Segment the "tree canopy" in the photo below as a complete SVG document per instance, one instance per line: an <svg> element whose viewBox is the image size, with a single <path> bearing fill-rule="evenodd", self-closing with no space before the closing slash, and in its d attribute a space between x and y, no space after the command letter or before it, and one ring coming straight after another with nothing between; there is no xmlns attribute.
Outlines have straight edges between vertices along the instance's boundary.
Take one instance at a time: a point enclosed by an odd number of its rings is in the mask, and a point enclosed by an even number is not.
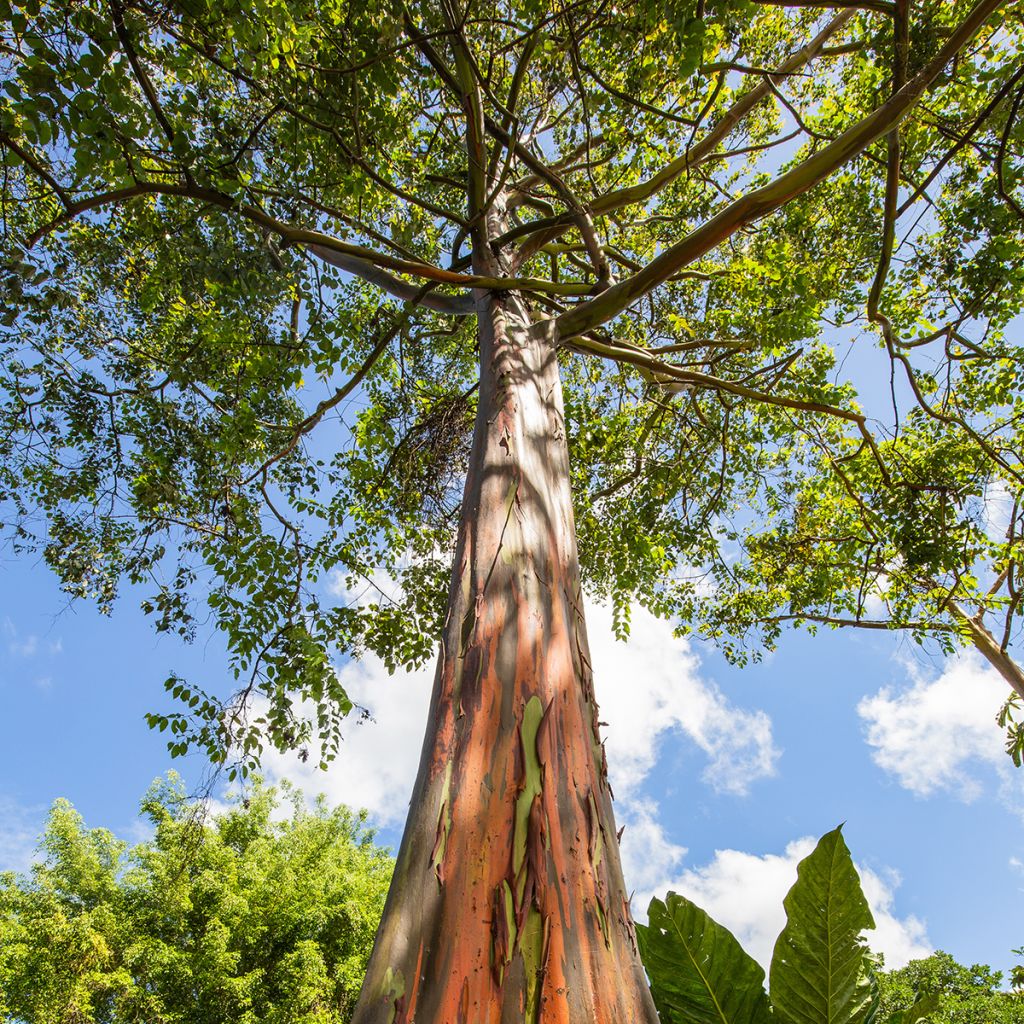
<svg viewBox="0 0 1024 1024"><path fill-rule="evenodd" d="M1024 1019L1024 1002L1019 993L1006 992L1002 987L1003 974L986 965L963 966L947 953L939 951L924 959L913 961L903 968L879 972L882 1014L908 1009L919 995L932 994L938 997L939 1007L926 1019L936 1024L1017 1024Z"/></svg>
<svg viewBox="0 0 1024 1024"><path fill-rule="evenodd" d="M374 650L392 666L423 662L439 635L477 393L476 316L481 294L519 294L559 346L583 584L615 604L623 630L634 600L714 638L740 659L793 623L907 628L946 646L972 641L1020 687L1008 650L1019 609L1021 351L1015 321L1022 304L1022 28L1018 3L884 0L832 3L726 0L460 4L365 0L260 0L256 3L4 0L0 44L0 219L4 283L0 494L8 543L41 551L67 591L110 608L124 580L144 587L156 628L190 637L210 620L223 632L238 683L229 696L215 682L167 680L186 707L151 721L172 731L174 753L196 743L216 758L316 740L329 759L349 703L330 666L336 654ZM298 702L315 709L312 724L295 716ZM260 693L263 715L243 710Z"/></svg>
<svg viewBox="0 0 1024 1024"><path fill-rule="evenodd" d="M319 802L309 811L296 794L282 794L258 784L215 817L185 798L181 782L172 776L153 785L142 807L156 834L132 846L103 829L88 829L67 801L56 801L40 841L41 860L27 877L0 873L0 1018L34 1024L127 1024L138 1021L251 1024L333 1024L350 1019L391 875L392 859L375 844L360 815Z"/></svg>
<svg viewBox="0 0 1024 1024"><path fill-rule="evenodd" d="M328 761L351 703L332 668L336 655L375 651L392 667L440 654L420 768L391 890L354 1018L362 1024L510 1020L566 1024L656 1020L622 877L581 602L582 590L612 601L621 633L635 602L715 639L735 659L773 643L784 623L906 629L945 648L972 642L1024 698L1024 676L1009 650L1020 610L1022 204L1024 70L1020 0L561 0L553 5L532 0L226 0L1 0L0 240L5 278L0 491L6 536L17 549L40 549L68 591L110 608L122 580L145 587L156 626L188 638L209 621L223 632L237 685L168 679L182 710L149 716L179 755L194 745L247 767L268 742ZM1011 752L1021 758L1024 733L1007 708Z"/></svg>

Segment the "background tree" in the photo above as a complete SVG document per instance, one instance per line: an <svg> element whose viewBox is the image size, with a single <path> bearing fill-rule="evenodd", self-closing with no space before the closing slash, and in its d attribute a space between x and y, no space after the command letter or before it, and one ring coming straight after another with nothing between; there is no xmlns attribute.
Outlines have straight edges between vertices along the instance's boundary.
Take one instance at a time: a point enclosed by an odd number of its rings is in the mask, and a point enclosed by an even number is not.
<svg viewBox="0 0 1024 1024"><path fill-rule="evenodd" d="M613 602L624 630L632 600L717 638L734 657L746 632L770 644L783 621L884 626L976 645L1021 692L1009 651L1018 602L1019 350L1008 329L1021 309L1022 33L1019 2L775 2L479 4L268 0L239 4L32 1L4 8L2 99L5 403L0 480L13 545L40 548L68 590L110 607L120 580L148 585L156 627L190 636L206 612L223 632L239 685L233 694L170 678L184 711L150 717L180 755L193 744L247 767L267 741L329 760L350 704L331 667L332 654L375 650L392 666L441 655L419 779L359 1020L653 1020L621 878L581 608L581 585ZM396 593L338 606L321 594L327 576ZM860 341L848 376L837 352L858 327L876 334ZM993 531L984 507L1005 494L1009 527Z"/></svg>
<svg viewBox="0 0 1024 1024"><path fill-rule="evenodd" d="M342 808L331 810L322 802L305 811L298 796L286 792L292 810L282 809L277 791L257 785L231 807L213 817L185 800L181 783L173 778L153 786L142 807L155 829L154 838L131 847L104 829L88 829L66 800L55 803L39 846L44 857L27 878L7 872L0 876L0 1016L30 1024L125 1024L144 1021L332 1024L350 1019L391 875L392 859L375 845L361 818Z"/></svg>
<svg viewBox="0 0 1024 1024"><path fill-rule="evenodd" d="M962 966L946 953L940 951L922 960L913 961L902 969L878 972L881 995L880 1015L885 1015L911 1006L919 994L934 993L939 996L939 1007L927 1019L937 1024L1015 1024L1024 1020L1024 1000L1002 989L1003 974L985 965Z"/></svg>

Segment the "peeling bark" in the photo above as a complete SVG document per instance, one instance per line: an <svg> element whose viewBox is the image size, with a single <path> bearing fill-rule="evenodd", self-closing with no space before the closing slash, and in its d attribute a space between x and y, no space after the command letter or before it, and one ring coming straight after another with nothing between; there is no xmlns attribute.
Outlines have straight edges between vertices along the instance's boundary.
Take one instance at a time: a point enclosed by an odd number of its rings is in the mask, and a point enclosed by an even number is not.
<svg viewBox="0 0 1024 1024"><path fill-rule="evenodd" d="M522 301L514 292L484 296L480 316L481 389L446 621L419 772L389 896L354 1020L355 1024L513 1024L656 1024L657 1018L639 959L621 871L583 618L558 365L551 335L532 325Z"/></svg>

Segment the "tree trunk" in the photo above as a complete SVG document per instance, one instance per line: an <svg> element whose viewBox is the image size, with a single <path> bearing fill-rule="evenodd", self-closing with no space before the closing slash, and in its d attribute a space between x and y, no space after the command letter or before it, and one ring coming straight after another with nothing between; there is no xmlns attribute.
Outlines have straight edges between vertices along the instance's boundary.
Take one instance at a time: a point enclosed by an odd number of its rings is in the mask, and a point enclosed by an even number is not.
<svg viewBox="0 0 1024 1024"><path fill-rule="evenodd" d="M518 294L487 295L478 318L482 383L446 620L421 761L393 881L354 1019L355 1024L520 1024L656 1024L657 1018L640 962L621 870L584 626L558 364L552 339L531 322Z"/></svg>

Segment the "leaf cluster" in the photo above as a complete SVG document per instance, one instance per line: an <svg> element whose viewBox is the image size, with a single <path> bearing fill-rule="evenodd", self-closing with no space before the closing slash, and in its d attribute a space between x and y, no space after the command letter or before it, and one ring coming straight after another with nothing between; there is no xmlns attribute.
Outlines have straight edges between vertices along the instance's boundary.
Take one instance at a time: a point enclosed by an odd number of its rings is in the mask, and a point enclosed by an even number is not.
<svg viewBox="0 0 1024 1024"><path fill-rule="evenodd" d="M180 782L172 775L154 784L142 805L155 834L133 847L102 829L88 829L67 801L56 801L40 843L41 858L28 877L0 873L0 1016L36 1024L73 1020L101 1024L150 1021L333 1024L350 1019L391 875L392 858L375 846L362 816L320 803L306 810L298 793L280 794L257 783L222 812L212 817L201 803L186 801Z"/></svg>

